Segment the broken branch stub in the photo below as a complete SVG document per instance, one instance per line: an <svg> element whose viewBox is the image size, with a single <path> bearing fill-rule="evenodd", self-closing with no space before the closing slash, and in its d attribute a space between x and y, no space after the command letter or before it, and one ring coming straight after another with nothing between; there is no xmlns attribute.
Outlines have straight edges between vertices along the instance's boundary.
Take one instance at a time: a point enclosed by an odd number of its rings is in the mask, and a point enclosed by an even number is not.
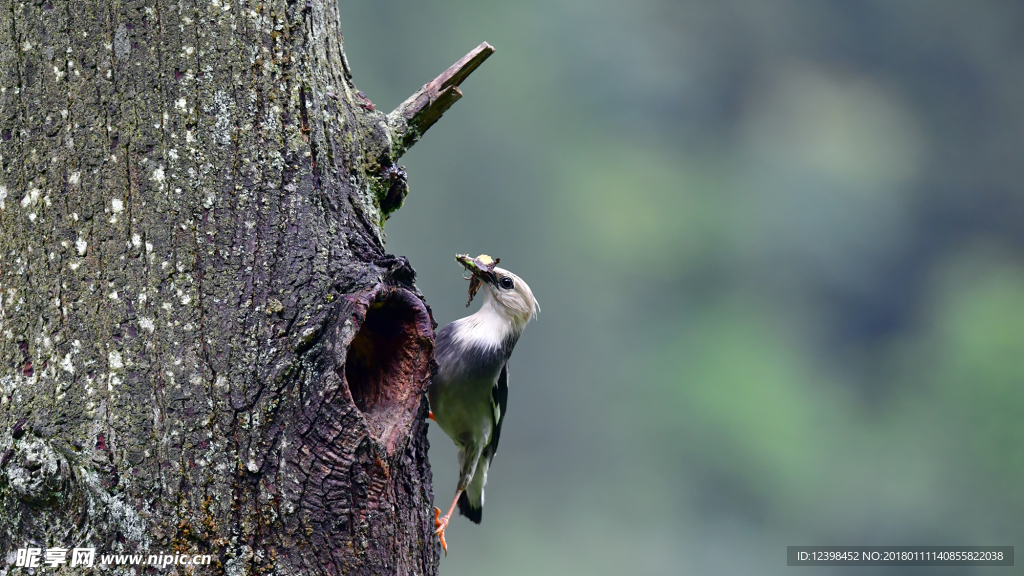
<svg viewBox="0 0 1024 576"><path fill-rule="evenodd" d="M462 95L459 85L496 50L489 44L485 41L411 96L388 115L388 119L393 141L392 158L396 159L403 155Z"/></svg>

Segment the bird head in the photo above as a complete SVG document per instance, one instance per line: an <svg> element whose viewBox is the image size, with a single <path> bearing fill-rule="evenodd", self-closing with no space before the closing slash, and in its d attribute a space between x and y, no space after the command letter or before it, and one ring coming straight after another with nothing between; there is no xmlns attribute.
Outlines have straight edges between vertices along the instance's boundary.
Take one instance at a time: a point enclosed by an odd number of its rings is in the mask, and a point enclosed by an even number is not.
<svg viewBox="0 0 1024 576"><path fill-rule="evenodd" d="M505 314L509 316L516 324L524 325L540 312L540 308L529 286L519 277L513 273L497 266L500 260L483 255L474 258L467 255L461 254L456 256L456 260L465 267L470 274L470 295L468 305L481 287L485 292L485 307L492 301Z"/></svg>

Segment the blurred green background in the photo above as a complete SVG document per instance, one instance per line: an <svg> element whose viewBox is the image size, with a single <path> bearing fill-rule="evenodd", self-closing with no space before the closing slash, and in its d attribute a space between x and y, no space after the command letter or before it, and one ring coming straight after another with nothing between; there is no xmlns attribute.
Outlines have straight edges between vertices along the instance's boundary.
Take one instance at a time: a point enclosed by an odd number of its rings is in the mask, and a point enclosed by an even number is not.
<svg viewBox="0 0 1024 576"><path fill-rule="evenodd" d="M786 544L1021 544L1024 526L1024 5L1016 2L571 0L500 2L419 2L411 0L342 0L340 5L348 55L358 87L387 112L484 39L498 52L463 85L465 95L405 158L412 193L386 226L388 251L409 256L439 324L464 316L467 286L453 257L456 252L491 253L530 283L544 310L520 340L511 362L509 413L491 472L483 525L458 518L449 530L442 575L647 574L964 574L970 569L814 569L785 567ZM429 434L437 504L446 507L454 492L457 466L452 442L434 427ZM1015 568L986 568L984 574L1011 574Z"/></svg>

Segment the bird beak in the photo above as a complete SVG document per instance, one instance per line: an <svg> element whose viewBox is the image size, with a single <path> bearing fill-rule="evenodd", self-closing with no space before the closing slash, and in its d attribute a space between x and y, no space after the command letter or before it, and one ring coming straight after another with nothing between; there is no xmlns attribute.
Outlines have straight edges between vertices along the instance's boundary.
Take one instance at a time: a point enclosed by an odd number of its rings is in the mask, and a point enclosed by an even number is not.
<svg viewBox="0 0 1024 576"><path fill-rule="evenodd" d="M455 259L471 273L469 291L469 298L466 305L469 306L480 287L483 281L493 285L497 280L496 275L493 270L500 260L486 255L481 255L475 258L470 257L468 254L458 254Z"/></svg>
<svg viewBox="0 0 1024 576"><path fill-rule="evenodd" d="M500 259L496 259L486 255L481 255L475 258L471 257L467 254L460 254L456 256L456 261L463 265L465 269L469 271L473 277L493 284L496 280L496 276L493 272L494 267L499 263Z"/></svg>

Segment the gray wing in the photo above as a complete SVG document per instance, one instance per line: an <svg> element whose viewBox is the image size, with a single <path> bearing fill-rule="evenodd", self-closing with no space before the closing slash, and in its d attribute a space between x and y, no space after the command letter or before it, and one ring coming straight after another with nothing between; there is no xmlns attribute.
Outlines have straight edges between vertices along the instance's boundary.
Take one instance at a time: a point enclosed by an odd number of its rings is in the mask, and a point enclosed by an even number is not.
<svg viewBox="0 0 1024 576"><path fill-rule="evenodd" d="M493 458L498 445L502 424L506 413L508 394L508 369L506 363L502 368L494 387L492 390L492 406L495 416L495 427L489 443L486 449L486 455L489 461Z"/></svg>
<svg viewBox="0 0 1024 576"><path fill-rule="evenodd" d="M492 390L492 407L495 421L495 425L490 441L480 456L487 461L479 462L473 480L464 492L459 497L458 504L460 513L478 525L482 521L483 493L487 470L496 451L507 404L508 390L508 371L506 362L503 366Z"/></svg>

